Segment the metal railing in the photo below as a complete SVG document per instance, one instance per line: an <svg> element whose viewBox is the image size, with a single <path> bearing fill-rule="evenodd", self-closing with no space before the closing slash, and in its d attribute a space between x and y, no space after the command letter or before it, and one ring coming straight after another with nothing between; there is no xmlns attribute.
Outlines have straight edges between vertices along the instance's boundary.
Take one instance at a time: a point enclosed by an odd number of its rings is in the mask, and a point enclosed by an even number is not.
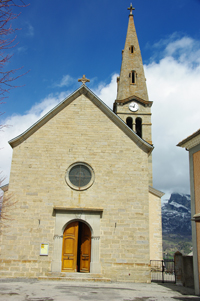
<svg viewBox="0 0 200 301"><path fill-rule="evenodd" d="M175 270L174 260L168 259L164 259L166 260L152 260L150 261L151 269L151 280L155 282L160 282L164 283L169 282L176 283Z"/></svg>

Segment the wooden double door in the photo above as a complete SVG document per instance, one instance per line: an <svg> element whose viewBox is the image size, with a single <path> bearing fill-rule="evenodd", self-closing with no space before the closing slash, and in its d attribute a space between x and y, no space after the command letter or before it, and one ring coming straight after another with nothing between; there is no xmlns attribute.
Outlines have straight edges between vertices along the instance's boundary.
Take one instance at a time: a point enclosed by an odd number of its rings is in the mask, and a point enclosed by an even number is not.
<svg viewBox="0 0 200 301"><path fill-rule="evenodd" d="M91 232L88 226L84 223L76 221L69 224L66 228L63 235L62 261L62 272L83 272L87 273L90 272L91 249Z"/></svg>

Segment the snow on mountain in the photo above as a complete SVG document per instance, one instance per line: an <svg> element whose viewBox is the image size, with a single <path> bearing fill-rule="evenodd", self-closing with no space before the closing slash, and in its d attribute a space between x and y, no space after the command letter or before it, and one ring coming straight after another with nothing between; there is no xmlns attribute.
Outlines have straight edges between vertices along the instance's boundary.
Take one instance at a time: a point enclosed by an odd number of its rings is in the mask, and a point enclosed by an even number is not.
<svg viewBox="0 0 200 301"><path fill-rule="evenodd" d="M172 201L170 204L171 207L176 210L176 209L180 212L181 210L181 212L185 211L186 212L190 212L187 207L184 206L180 204L175 202L176 201Z"/></svg>
<svg viewBox="0 0 200 301"><path fill-rule="evenodd" d="M190 195L181 194L177 193L172 193L168 201L163 204L162 209L162 222L163 234L191 235L191 202Z"/></svg>

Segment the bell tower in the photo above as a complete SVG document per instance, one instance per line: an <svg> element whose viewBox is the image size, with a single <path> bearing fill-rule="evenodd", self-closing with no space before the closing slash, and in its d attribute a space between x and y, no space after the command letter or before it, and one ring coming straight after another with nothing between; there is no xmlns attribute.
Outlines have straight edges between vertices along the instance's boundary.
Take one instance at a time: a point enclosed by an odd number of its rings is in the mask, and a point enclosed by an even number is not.
<svg viewBox="0 0 200 301"><path fill-rule="evenodd" d="M146 84L146 81L144 73L142 58L134 23L133 14L134 9L131 4L128 10L130 10L128 27L124 50L122 52L122 61L120 75L117 79L118 86L117 87L117 98L114 104L114 112L134 131L143 139L148 143L152 144L151 132L151 108L153 102L149 101Z"/></svg>
<svg viewBox="0 0 200 301"><path fill-rule="evenodd" d="M130 11L129 16L128 28L126 38L124 50L122 52L122 62L121 66L120 75L117 79L117 98L114 103L113 110L138 136L150 144L152 144L151 125L151 107L153 102L149 101L146 83L143 66L142 58L137 36L134 22L133 13L134 8L133 8L132 3L128 9ZM150 185L152 185L152 160L150 155L149 160L149 173Z"/></svg>

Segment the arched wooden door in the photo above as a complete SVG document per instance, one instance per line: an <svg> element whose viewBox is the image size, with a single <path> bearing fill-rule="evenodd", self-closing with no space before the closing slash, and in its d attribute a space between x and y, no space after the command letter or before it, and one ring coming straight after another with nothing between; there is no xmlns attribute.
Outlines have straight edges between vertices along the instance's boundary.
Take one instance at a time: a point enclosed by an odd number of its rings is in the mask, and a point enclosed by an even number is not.
<svg viewBox="0 0 200 301"><path fill-rule="evenodd" d="M81 224L80 241L80 272L89 272L90 270L90 261L91 255L90 257L91 251L91 232L89 228L86 224L82 223Z"/></svg>
<svg viewBox="0 0 200 301"><path fill-rule="evenodd" d="M78 240L78 229L79 223L77 222L73 222L67 226L64 232L63 237L62 259L62 271L70 272L71 271L76 271L77 252Z"/></svg>
<svg viewBox="0 0 200 301"><path fill-rule="evenodd" d="M76 221L69 224L66 228L63 235L62 261L62 272L86 272L86 273L90 272L91 249L91 232L88 226L81 222Z"/></svg>

